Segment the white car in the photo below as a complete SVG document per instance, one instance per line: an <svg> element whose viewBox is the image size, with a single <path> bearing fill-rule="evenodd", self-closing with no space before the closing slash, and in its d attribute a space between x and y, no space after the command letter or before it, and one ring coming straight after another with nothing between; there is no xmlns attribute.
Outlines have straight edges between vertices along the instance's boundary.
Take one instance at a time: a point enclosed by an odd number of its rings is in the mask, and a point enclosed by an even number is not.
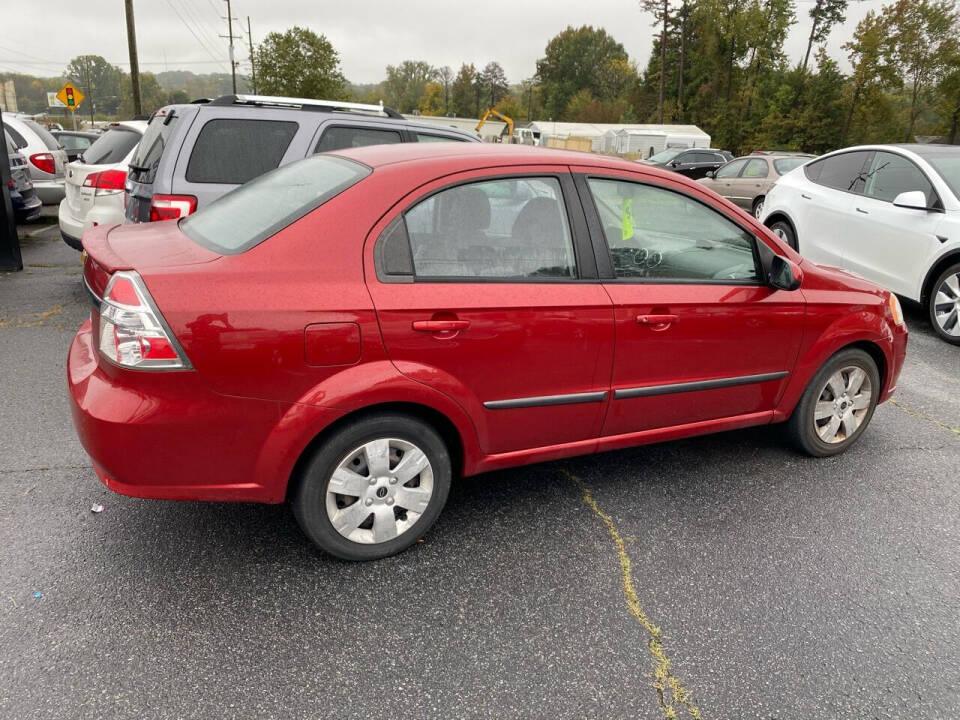
<svg viewBox="0 0 960 720"><path fill-rule="evenodd" d="M78 160L68 164L66 170L65 197L59 206L59 226L63 240L78 251L82 249L81 239L84 232L94 226L120 223L124 222L124 187L126 179L127 167L147 127L147 122L142 121L111 122L105 133L86 149Z"/></svg>
<svg viewBox="0 0 960 720"><path fill-rule="evenodd" d="M4 113L4 125L18 151L27 159L31 180L38 196L44 205L52 205L60 202L64 196L64 169L67 162L67 154L58 141L42 126L27 115L12 115Z"/></svg>
<svg viewBox="0 0 960 720"><path fill-rule="evenodd" d="M960 345L960 146L910 144L853 147L822 156L781 177L766 198L762 222L806 257L817 263L842 268L882 285L897 294L923 304L938 335L949 342Z"/></svg>

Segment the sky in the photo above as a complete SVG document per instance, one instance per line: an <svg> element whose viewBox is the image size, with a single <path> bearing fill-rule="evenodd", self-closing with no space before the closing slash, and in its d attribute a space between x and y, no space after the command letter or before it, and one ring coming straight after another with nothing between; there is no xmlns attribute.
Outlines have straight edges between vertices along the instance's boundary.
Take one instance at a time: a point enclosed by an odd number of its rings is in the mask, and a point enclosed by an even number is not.
<svg viewBox="0 0 960 720"><path fill-rule="evenodd" d="M326 35L340 54L343 72L351 83L377 83L385 77L385 67L407 59L424 60L435 66L450 65L455 71L463 61L482 66L492 59L501 63L511 84L531 77L549 39L570 25L602 27L625 47L631 59L644 68L651 50L653 33L651 16L641 11L637 0L476 0L430 0L310 2L306 0L234 0L236 50L241 72L249 72L246 19L249 15L255 44L268 33L298 25ZM0 70L50 76L60 75L71 57L83 54L98 54L127 71L129 67L122 0L42 0L38 2L0 0L0 17L11 19L20 32L0 34ZM227 35L226 0L134 0L141 71L190 70L198 73L229 72L227 40L217 35ZM834 29L827 48L844 70L850 69L841 46L850 38L858 21L872 8L880 9L882 0L851 1L845 24ZM814 0L798 0L798 23L792 27L785 49L792 61L801 61L810 27L808 12ZM59 38L51 42L54 21Z"/></svg>

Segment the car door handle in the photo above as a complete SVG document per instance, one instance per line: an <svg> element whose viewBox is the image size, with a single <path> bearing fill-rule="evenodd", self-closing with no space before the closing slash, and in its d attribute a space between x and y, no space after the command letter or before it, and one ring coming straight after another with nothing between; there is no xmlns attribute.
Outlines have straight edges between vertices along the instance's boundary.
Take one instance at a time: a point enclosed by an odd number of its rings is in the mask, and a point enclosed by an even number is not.
<svg viewBox="0 0 960 720"><path fill-rule="evenodd" d="M810 200L811 198L812 197L806 194L802 193L801 192L801 197L805 199Z"/></svg>
<svg viewBox="0 0 960 720"><path fill-rule="evenodd" d="M869 214L869 212L859 207L857 207L856 210L858 213L865 214Z"/></svg>
<svg viewBox="0 0 960 720"><path fill-rule="evenodd" d="M454 320L420 320L412 322L412 329L416 331L429 332L446 332L463 330L470 326L470 321L466 320Z"/></svg>
<svg viewBox="0 0 960 720"><path fill-rule="evenodd" d="M666 326L678 321L678 316L669 314L657 314L655 315L636 315L636 322L640 324L658 326Z"/></svg>

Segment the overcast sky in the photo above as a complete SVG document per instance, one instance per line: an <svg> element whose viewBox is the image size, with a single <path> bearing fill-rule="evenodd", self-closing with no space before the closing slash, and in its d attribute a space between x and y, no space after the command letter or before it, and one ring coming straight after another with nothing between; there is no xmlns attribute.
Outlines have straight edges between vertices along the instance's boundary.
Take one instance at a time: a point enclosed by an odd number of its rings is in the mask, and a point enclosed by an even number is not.
<svg viewBox="0 0 960 720"><path fill-rule="evenodd" d="M491 59L500 62L512 84L532 76L548 40L569 25L591 25L603 28L625 47L631 59L644 68L652 45L651 17L640 11L638 0L476 0L430 0L309 2L305 0L236 0L233 4L235 35L244 35L236 50L242 73L249 70L245 19L250 15L254 43L270 32L300 25L326 35L340 54L343 71L352 83L378 82L384 78L386 65L419 58L435 66L449 65L456 70L463 61L481 66ZM122 0L91 0L80 4L72 0L4 1L1 15L20 31L0 34L0 70L55 76L62 72L71 56L97 53L124 69L129 69ZM216 36L227 33L225 0L134 0L141 71L187 69L199 73L228 71L226 40ZM840 48L869 9L881 7L880 0L851 1L846 23L834 30L827 48L846 70L846 55ZM792 27L786 48L793 62L801 60L810 26L808 12L813 0L801 0L798 5L798 23Z"/></svg>

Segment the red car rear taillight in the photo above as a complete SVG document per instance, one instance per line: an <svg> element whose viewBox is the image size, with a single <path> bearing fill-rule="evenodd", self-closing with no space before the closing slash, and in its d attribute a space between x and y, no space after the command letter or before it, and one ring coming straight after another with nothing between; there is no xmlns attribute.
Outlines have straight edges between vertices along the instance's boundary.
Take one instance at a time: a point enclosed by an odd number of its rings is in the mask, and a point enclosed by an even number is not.
<svg viewBox="0 0 960 720"><path fill-rule="evenodd" d="M149 222L180 219L196 211L197 200L195 196L156 194L151 199L149 217Z"/></svg>
<svg viewBox="0 0 960 720"><path fill-rule="evenodd" d="M100 308L99 341L99 350L110 362L124 367L142 369L182 369L190 367L177 342L157 311L141 278L135 271L114 272L107 286Z"/></svg>
<svg viewBox="0 0 960 720"><path fill-rule="evenodd" d="M56 165L54 157L51 153L38 153L30 156L30 162L41 171L51 174L55 174L56 170Z"/></svg>
<svg viewBox="0 0 960 720"><path fill-rule="evenodd" d="M126 178L126 171L113 169L88 174L83 183L83 187L94 188L96 195L125 190L124 186Z"/></svg>

